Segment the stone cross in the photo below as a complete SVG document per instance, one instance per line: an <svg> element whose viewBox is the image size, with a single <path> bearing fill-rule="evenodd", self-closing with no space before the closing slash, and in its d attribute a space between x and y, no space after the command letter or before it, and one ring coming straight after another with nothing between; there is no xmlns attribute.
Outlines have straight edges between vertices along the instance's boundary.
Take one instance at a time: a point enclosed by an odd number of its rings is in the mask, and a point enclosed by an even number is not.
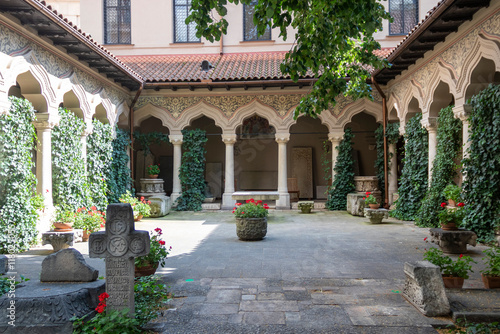
<svg viewBox="0 0 500 334"><path fill-rule="evenodd" d="M108 204L105 232L96 232L91 234L89 240L89 256L92 258L105 258L106 272L106 291L110 296L107 301L107 307L112 310L120 310L126 308L130 309L130 316L135 313L134 297L134 258L149 254L150 248L150 240L148 231L135 231L133 211L129 203Z"/></svg>

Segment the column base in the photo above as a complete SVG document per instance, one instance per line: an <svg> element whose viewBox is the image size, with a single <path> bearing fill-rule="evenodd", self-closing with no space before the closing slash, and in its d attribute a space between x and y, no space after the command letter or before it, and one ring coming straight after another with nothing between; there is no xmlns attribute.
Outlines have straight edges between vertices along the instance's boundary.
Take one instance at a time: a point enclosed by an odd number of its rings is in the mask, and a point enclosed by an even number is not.
<svg viewBox="0 0 500 334"><path fill-rule="evenodd" d="M222 203L221 210L232 210L235 206L236 200L232 199L232 194L234 193L224 193L222 197Z"/></svg>
<svg viewBox="0 0 500 334"><path fill-rule="evenodd" d="M177 199L182 195L179 193L172 193L170 197L171 201L171 207L177 207Z"/></svg>
<svg viewBox="0 0 500 334"><path fill-rule="evenodd" d="M288 192L286 193L279 193L279 198L276 202L276 209L281 210L289 210L291 209L290 202L290 196Z"/></svg>

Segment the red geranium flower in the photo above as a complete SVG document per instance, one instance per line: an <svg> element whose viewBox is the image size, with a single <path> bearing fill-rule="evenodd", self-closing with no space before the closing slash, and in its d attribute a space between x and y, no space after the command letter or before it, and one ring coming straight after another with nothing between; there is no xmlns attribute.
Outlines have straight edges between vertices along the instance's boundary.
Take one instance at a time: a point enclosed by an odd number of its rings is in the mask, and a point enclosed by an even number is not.
<svg viewBox="0 0 500 334"><path fill-rule="evenodd" d="M465 204L462 202L461 202L456 205L459 207L464 207Z"/></svg>
<svg viewBox="0 0 500 334"><path fill-rule="evenodd" d="M427 237L425 237L424 240L425 242L427 239Z"/></svg>
<svg viewBox="0 0 500 334"><path fill-rule="evenodd" d="M105 305L101 304L100 304L96 307L96 311L99 313L102 313L104 311L105 307Z"/></svg>
<svg viewBox="0 0 500 334"><path fill-rule="evenodd" d="M459 258L462 258L463 256L463 254L460 254Z"/></svg>
<svg viewBox="0 0 500 334"><path fill-rule="evenodd" d="M258 201L255 203L260 204L262 203L262 200L256 200Z"/></svg>
<svg viewBox="0 0 500 334"><path fill-rule="evenodd" d="M165 246L165 241L161 240L159 240L159 244L163 246L164 244Z"/></svg>
<svg viewBox="0 0 500 334"><path fill-rule="evenodd" d="M99 301L101 302L103 301L107 298L109 298L109 294L105 292L100 295L99 296Z"/></svg>
<svg viewBox="0 0 500 334"><path fill-rule="evenodd" d="M154 231L160 234L161 236L162 232L162 229L158 227L154 230Z"/></svg>
<svg viewBox="0 0 500 334"><path fill-rule="evenodd" d="M444 207L442 208L446 207L447 204L444 202L442 204L441 202L441 207Z"/></svg>
<svg viewBox="0 0 500 334"><path fill-rule="evenodd" d="M93 207L92 205L91 210L97 210L97 209L94 205Z"/></svg>
<svg viewBox="0 0 500 334"><path fill-rule="evenodd" d="M236 203L237 206L241 206L243 204L241 203Z"/></svg>
<svg viewBox="0 0 500 334"><path fill-rule="evenodd" d="M372 192L366 192L366 194L368 197L371 193Z"/></svg>

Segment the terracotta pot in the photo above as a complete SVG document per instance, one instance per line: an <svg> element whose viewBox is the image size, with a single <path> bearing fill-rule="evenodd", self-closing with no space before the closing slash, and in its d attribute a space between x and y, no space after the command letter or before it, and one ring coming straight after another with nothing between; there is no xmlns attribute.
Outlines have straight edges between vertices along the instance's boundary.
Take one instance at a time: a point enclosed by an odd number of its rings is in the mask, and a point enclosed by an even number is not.
<svg viewBox="0 0 500 334"><path fill-rule="evenodd" d="M136 222L140 221L143 217L143 215L138 215L137 218L134 218L135 223Z"/></svg>
<svg viewBox="0 0 500 334"><path fill-rule="evenodd" d="M464 282L464 278L458 277L450 277L442 276L445 288L449 288L450 289L454 288L457 289L461 289L463 286Z"/></svg>
<svg viewBox="0 0 500 334"><path fill-rule="evenodd" d="M448 199L448 205L451 207L456 207L456 202L454 200L450 199Z"/></svg>
<svg viewBox="0 0 500 334"><path fill-rule="evenodd" d="M83 242L87 242L89 238L89 237L92 232L89 232L86 230L83 231L82 240Z"/></svg>
<svg viewBox="0 0 500 334"><path fill-rule="evenodd" d="M153 175L148 175L150 179L157 179L159 175L157 174Z"/></svg>
<svg viewBox="0 0 500 334"><path fill-rule="evenodd" d="M55 231L59 232L72 231L73 229L73 227L72 227L74 223L68 223L57 222L53 223Z"/></svg>
<svg viewBox="0 0 500 334"><path fill-rule="evenodd" d="M236 229L237 235L240 240L247 241L251 241L262 240L266 236L267 232L267 218L265 217L263 218L236 218L237 222L236 225Z"/></svg>
<svg viewBox="0 0 500 334"><path fill-rule="evenodd" d="M155 274L156 271L159 265L159 263L154 263L156 264L147 264L146 266L138 267L136 265L134 269L135 277L140 277L149 276Z"/></svg>
<svg viewBox="0 0 500 334"><path fill-rule="evenodd" d="M481 274L482 278L485 288L490 289L496 289L500 288L500 276L487 276L483 274Z"/></svg>
<svg viewBox="0 0 500 334"><path fill-rule="evenodd" d="M380 204L368 204L369 208L372 209L378 209L380 206Z"/></svg>
<svg viewBox="0 0 500 334"><path fill-rule="evenodd" d="M458 228L454 222L453 223L443 224L441 224L442 231L443 230L447 230L449 231L454 230L458 230Z"/></svg>

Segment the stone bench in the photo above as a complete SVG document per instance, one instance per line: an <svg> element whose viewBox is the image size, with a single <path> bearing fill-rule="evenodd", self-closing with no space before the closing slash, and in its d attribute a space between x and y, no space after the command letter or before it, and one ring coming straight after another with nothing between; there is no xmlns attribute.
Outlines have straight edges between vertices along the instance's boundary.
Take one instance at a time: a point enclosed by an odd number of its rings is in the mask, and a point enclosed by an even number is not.
<svg viewBox="0 0 500 334"><path fill-rule="evenodd" d="M387 219L388 217L388 213L389 211L385 209L374 209L364 208L364 216L369 219L372 224L380 224L384 218Z"/></svg>
<svg viewBox="0 0 500 334"><path fill-rule="evenodd" d="M279 193L276 191L237 191L232 194L232 199L234 200L241 201L248 200L253 198L255 200L278 200L279 198Z"/></svg>
<svg viewBox="0 0 500 334"><path fill-rule="evenodd" d="M474 232L467 230L463 229L453 230L444 230L440 228L433 228L429 230L431 238L431 242L437 244L444 253L453 254L462 254L467 252L467 243L475 247L476 245L477 236Z"/></svg>
<svg viewBox="0 0 500 334"><path fill-rule="evenodd" d="M68 248L73 245L74 242L81 242L83 237L83 230L79 229L74 229L73 231L63 232L50 231L42 233L42 245L51 244L55 252L58 252L59 250Z"/></svg>

